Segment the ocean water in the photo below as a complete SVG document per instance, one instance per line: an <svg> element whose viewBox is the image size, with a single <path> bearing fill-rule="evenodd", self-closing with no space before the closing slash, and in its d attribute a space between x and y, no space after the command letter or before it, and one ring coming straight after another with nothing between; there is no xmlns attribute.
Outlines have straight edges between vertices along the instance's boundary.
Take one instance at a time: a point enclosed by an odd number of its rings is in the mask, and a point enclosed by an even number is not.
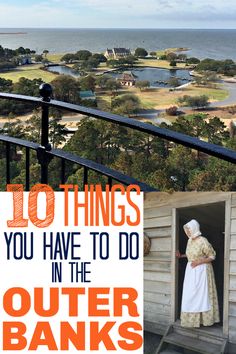
<svg viewBox="0 0 236 354"><path fill-rule="evenodd" d="M158 50L173 47L185 47L190 48L188 55L204 58L224 59L229 58L236 60L236 51L235 47L236 33L236 29L232 30L178 29L31 29L17 28L11 29L0 29L0 45L10 48L15 49L21 46L35 50L39 53L46 49L53 53L63 53L74 52L81 49L87 49L93 52L104 52L106 48L119 47L125 47L134 50L138 47L144 47L147 51ZM1 34L8 32L27 32L23 34Z"/></svg>

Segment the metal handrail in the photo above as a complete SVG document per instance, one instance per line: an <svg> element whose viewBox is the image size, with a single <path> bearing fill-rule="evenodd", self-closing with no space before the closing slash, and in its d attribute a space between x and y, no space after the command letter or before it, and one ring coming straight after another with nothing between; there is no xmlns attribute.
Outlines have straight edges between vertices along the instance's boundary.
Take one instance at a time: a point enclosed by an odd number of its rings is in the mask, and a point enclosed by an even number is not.
<svg viewBox="0 0 236 354"><path fill-rule="evenodd" d="M138 121L137 120L106 112L91 108L55 100L43 101L44 106L57 108L76 113L83 114L87 116L100 119L114 123L143 132L150 134L150 135L159 137L179 144L205 153L211 156L214 156L232 163L236 164L236 151L214 144L206 142L195 137L192 137L185 134L162 128ZM40 106L42 105L42 98L40 98L15 94L4 93L0 93L0 98L3 98L25 102L30 102Z"/></svg>
<svg viewBox="0 0 236 354"><path fill-rule="evenodd" d="M69 162L77 164L87 169L87 170L91 170L96 172L104 176L108 177L108 179L116 181L121 183L125 185L139 185L142 191L156 191L158 190L144 183L139 181L134 178L127 176L119 172L100 164L90 160L86 159L74 154L58 149L52 149L48 151L44 149L44 153L50 157L56 157ZM40 144L21 139L10 137L4 135L0 135L0 141L4 142L9 145L10 144L33 150L38 152L41 147Z"/></svg>
<svg viewBox="0 0 236 354"><path fill-rule="evenodd" d="M127 176L119 172L90 160L83 158L71 153L58 149L51 149L53 150L47 152L49 155L61 158L67 161L78 164L78 165L82 166L106 176L111 179L122 183L123 184L127 185L134 184L139 185L142 191L156 191L158 190L129 176Z"/></svg>

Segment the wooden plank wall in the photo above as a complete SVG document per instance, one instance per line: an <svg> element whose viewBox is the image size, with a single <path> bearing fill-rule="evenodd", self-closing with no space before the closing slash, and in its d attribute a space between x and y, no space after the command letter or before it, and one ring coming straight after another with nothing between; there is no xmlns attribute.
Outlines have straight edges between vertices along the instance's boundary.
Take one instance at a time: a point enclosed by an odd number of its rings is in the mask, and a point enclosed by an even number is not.
<svg viewBox="0 0 236 354"><path fill-rule="evenodd" d="M235 343L236 343L236 193L234 193L233 195L232 193L231 210L231 216L230 231L231 235L230 242L230 253L229 261L230 259L229 272L229 338L230 342Z"/></svg>
<svg viewBox="0 0 236 354"><path fill-rule="evenodd" d="M145 329L154 332L161 334L165 332L166 328L170 321L171 305L171 234L172 212L171 206L167 206L153 207L153 201L151 200L145 203L144 216L144 224L145 232L151 240L151 251L148 256L145 257L144 268L144 307ZM158 203L162 203L160 199Z"/></svg>

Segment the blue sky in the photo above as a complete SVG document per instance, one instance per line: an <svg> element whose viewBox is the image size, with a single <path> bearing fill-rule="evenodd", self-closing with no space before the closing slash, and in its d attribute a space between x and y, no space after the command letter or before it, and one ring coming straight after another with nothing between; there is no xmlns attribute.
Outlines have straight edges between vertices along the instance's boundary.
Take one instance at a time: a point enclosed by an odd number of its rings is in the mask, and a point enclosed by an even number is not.
<svg viewBox="0 0 236 354"><path fill-rule="evenodd" d="M90 28L236 28L236 0L130 0L24 0L0 0L0 27L18 27L22 28L27 27L67 27Z"/></svg>

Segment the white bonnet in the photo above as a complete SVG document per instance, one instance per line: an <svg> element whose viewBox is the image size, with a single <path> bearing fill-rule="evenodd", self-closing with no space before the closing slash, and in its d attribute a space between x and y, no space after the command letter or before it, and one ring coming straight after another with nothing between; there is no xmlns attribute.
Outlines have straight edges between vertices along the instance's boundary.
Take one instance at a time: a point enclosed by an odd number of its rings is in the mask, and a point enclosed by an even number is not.
<svg viewBox="0 0 236 354"><path fill-rule="evenodd" d="M194 219L193 219L187 223L183 226L184 230L187 228L190 233L191 236L189 237L194 238L195 238L201 235L200 226L198 222Z"/></svg>

